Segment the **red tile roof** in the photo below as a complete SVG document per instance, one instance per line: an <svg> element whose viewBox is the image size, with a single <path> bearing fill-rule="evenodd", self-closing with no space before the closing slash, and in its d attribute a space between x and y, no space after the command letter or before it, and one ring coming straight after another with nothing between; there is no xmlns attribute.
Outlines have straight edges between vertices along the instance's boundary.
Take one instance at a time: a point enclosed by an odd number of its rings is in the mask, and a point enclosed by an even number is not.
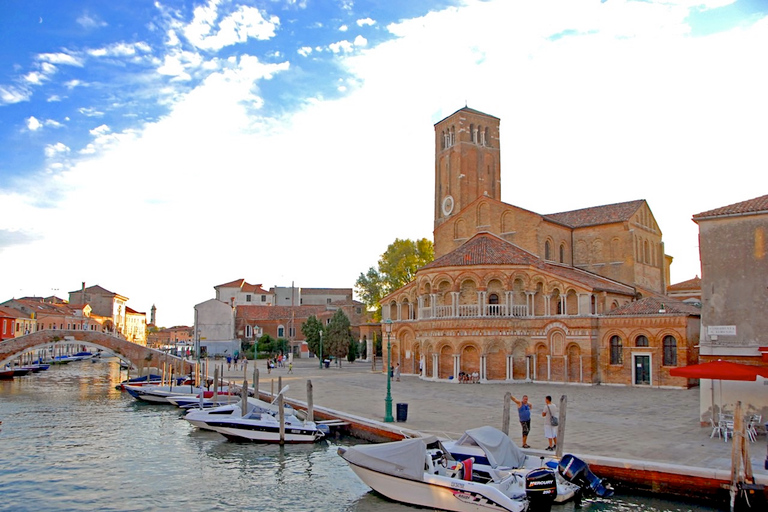
<svg viewBox="0 0 768 512"><path fill-rule="evenodd" d="M693 215L693 219L696 220L713 217L717 217L758 213L768 213L768 195L763 196L722 207Z"/></svg>
<svg viewBox="0 0 768 512"><path fill-rule="evenodd" d="M609 316L626 316L649 315L678 315L701 316L701 309L696 306L669 298L655 296L653 297L647 297L621 306L606 313ZM663 314L660 310L664 310Z"/></svg>
<svg viewBox="0 0 768 512"><path fill-rule="evenodd" d="M676 291L701 290L701 279L697 276L693 278L679 283L673 284L667 287L667 291Z"/></svg>
<svg viewBox="0 0 768 512"><path fill-rule="evenodd" d="M227 283L214 286L215 289L222 288L237 288L244 292L256 293L265 294L269 293L261 287L263 284L257 284L253 285L248 283L243 279L240 279Z"/></svg>
<svg viewBox="0 0 768 512"><path fill-rule="evenodd" d="M644 200L635 200L627 202L611 204L558 213L543 215L545 219L565 225L574 228L621 222L628 221L646 201Z"/></svg>
<svg viewBox="0 0 768 512"><path fill-rule="evenodd" d="M577 282L596 291L606 291L634 296L635 289L626 285L568 265L549 263L509 242L487 232L483 232L475 235L468 241L453 251L424 266L419 270L455 266L519 265L533 267L568 280Z"/></svg>

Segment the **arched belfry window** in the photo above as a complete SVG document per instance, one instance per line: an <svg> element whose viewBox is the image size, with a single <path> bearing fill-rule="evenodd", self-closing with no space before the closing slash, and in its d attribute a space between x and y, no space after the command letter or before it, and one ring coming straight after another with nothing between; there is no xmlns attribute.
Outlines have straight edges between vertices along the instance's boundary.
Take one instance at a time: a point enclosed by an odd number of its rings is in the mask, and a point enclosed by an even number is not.
<svg viewBox="0 0 768 512"><path fill-rule="evenodd" d="M544 259L548 261L551 260L551 245L548 239L545 243L545 252Z"/></svg>
<svg viewBox="0 0 768 512"><path fill-rule="evenodd" d="M559 262L561 263L565 263L565 244L561 244L559 250Z"/></svg>
<svg viewBox="0 0 768 512"><path fill-rule="evenodd" d="M455 143L455 127L453 126L451 126L450 131L450 135L449 146L453 146Z"/></svg>
<svg viewBox="0 0 768 512"><path fill-rule="evenodd" d="M636 347L647 347L649 346L649 342L646 336L642 335L639 335L636 339L635 343Z"/></svg>

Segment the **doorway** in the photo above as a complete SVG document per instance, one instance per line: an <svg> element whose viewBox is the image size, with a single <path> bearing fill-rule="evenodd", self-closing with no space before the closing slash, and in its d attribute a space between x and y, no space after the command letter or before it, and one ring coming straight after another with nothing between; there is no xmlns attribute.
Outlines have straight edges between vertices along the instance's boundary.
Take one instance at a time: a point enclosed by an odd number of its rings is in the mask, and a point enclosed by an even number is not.
<svg viewBox="0 0 768 512"><path fill-rule="evenodd" d="M634 377L634 385L651 385L651 355L633 355L634 363L633 367Z"/></svg>

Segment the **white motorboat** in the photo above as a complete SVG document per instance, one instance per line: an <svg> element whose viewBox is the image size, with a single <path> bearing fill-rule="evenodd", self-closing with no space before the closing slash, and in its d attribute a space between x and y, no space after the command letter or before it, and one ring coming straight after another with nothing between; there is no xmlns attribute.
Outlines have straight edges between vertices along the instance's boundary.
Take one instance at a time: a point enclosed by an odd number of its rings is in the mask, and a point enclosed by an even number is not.
<svg viewBox="0 0 768 512"><path fill-rule="evenodd" d="M225 405L219 407L188 410L184 418L193 425L199 428L214 431L233 441L247 441L271 443L280 443L280 426L278 406L249 397L245 406L241 403ZM298 418L291 407L284 407L284 443L311 443L322 439L329 430L327 426ZM241 413L245 408L246 414Z"/></svg>
<svg viewBox="0 0 768 512"><path fill-rule="evenodd" d="M435 437L425 438L414 438L388 443L339 447L338 451L358 477L375 491L393 500L423 507L459 512L497 511L522 512L528 510L529 503L534 510L549 510L555 495L555 474L550 468L541 468L531 471L525 477L511 471L502 480L474 481L471 458L460 462L454 461Z"/></svg>
<svg viewBox="0 0 768 512"><path fill-rule="evenodd" d="M203 407L207 408L212 407L216 407L231 403L235 403L240 401L240 396L228 393L225 389L225 391L217 392L215 396L212 391L205 391L203 394ZM167 401L176 406L182 408L190 408L199 407L200 403L200 393L195 394L180 394L167 397Z"/></svg>
<svg viewBox="0 0 768 512"><path fill-rule="evenodd" d="M613 494L613 490L593 474L585 462L569 454L564 455L561 459L551 456L537 456L527 455L503 432L493 427L485 426L466 431L458 441L442 441L443 446L459 461L473 456L475 463L473 467L475 480L500 480L510 473L517 473L524 476L530 471L543 467L548 467L556 473L557 492L555 502L564 502L575 498L580 499L584 492L607 498Z"/></svg>
<svg viewBox="0 0 768 512"><path fill-rule="evenodd" d="M184 385L166 386L148 384L134 385L123 384L123 389L136 399L148 402L163 404L171 404L168 398L181 396L188 397L199 397L199 388ZM185 392L191 389L191 392ZM226 388L222 391L226 392Z"/></svg>

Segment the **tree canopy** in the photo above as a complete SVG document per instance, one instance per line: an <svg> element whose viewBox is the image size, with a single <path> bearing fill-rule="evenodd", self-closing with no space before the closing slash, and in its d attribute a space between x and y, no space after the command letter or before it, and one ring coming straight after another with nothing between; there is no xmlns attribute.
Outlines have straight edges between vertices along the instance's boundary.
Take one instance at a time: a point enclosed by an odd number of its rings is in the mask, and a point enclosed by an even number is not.
<svg viewBox="0 0 768 512"><path fill-rule="evenodd" d="M380 257L377 268L370 267L365 274L361 273L355 284L357 294L365 304L369 311L375 311L374 320L380 320L381 314L379 303L383 297L407 284L413 280L418 269L434 260L434 247L432 241L425 238L414 241L407 239L396 239Z"/></svg>
<svg viewBox="0 0 768 512"><path fill-rule="evenodd" d="M349 319L341 309L337 309L327 326L326 332L323 343L323 349L325 353L335 356L340 363L341 359L347 355L350 347L350 342L352 338L351 328Z"/></svg>
<svg viewBox="0 0 768 512"><path fill-rule="evenodd" d="M319 355L320 333L325 331L321 321L316 316L312 315L301 325L301 331L304 336L309 349L313 353Z"/></svg>

